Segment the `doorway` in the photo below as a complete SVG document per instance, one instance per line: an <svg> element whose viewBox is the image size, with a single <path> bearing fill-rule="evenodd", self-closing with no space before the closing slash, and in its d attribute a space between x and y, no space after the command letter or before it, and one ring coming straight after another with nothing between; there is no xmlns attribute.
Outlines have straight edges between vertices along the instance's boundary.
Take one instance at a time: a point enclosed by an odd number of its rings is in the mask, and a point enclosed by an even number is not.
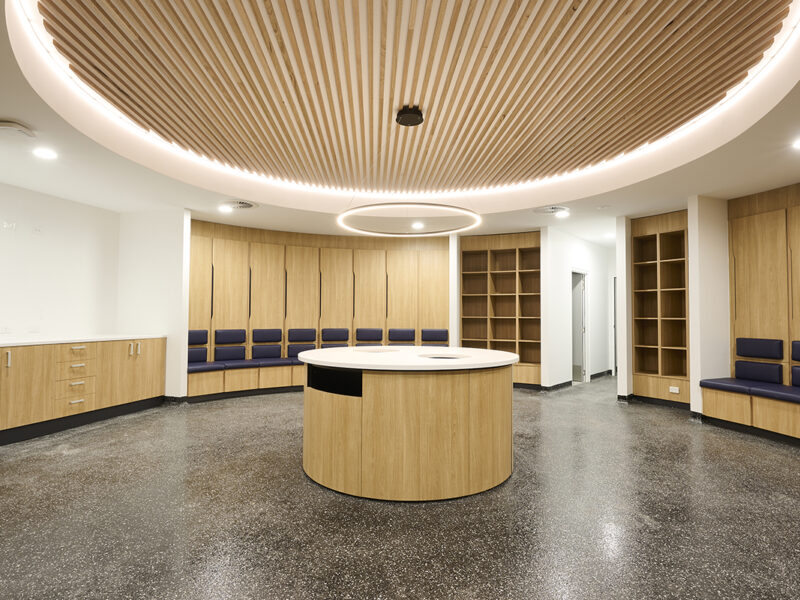
<svg viewBox="0 0 800 600"><path fill-rule="evenodd" d="M575 383L582 383L586 381L585 349L585 273L572 272L572 381Z"/></svg>

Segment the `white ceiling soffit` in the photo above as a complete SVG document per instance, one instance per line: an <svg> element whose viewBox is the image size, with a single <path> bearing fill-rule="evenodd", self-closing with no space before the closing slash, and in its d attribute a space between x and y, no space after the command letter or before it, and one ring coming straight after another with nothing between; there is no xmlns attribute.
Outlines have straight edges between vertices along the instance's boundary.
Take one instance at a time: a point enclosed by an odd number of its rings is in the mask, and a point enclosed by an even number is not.
<svg viewBox="0 0 800 600"><path fill-rule="evenodd" d="M49 47L34 0L9 0L6 4L6 16L11 44L22 71L37 93L65 119L90 138L124 156L156 171L215 192L293 209L334 213L360 205L401 200L442 202L469 208L483 214L519 210L527 207L564 202L610 192L667 172L707 154L738 136L771 110L796 84L800 75L800 46L797 42L798 0L792 2L789 14L775 44L746 86L685 127L640 150L588 169L516 186L498 188L488 193L483 191L410 194L373 194L302 186L257 176L194 157L133 125L64 69L64 60Z"/></svg>

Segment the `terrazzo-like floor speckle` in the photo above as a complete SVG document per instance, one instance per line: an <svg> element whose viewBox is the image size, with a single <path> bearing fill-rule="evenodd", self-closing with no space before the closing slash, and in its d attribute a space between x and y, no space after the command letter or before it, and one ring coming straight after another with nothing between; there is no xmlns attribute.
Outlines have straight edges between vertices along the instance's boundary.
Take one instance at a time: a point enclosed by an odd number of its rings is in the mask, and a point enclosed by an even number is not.
<svg viewBox="0 0 800 600"><path fill-rule="evenodd" d="M173 404L42 438L0 448L0 598L63 599L339 598L797 598L800 587L800 447L691 421L687 410L616 401L615 380L605 377L593 383L549 393L514 391L515 473L505 484L484 494L452 501L410 504L373 501L343 496L314 484L301 470L302 393L293 393L225 400L195 405Z"/></svg>

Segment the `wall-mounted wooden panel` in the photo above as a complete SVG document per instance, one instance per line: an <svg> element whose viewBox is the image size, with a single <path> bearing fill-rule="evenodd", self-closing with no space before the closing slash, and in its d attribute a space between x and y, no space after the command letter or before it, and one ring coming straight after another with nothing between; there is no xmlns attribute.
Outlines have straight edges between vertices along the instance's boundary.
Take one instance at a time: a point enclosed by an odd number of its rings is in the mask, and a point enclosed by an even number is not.
<svg viewBox="0 0 800 600"><path fill-rule="evenodd" d="M285 276L285 249L283 245L256 243L250 243L251 296L251 308L250 325L251 329L262 328L273 328L282 329L284 320Z"/></svg>
<svg viewBox="0 0 800 600"><path fill-rule="evenodd" d="M190 280L189 303L189 329L200 329L209 330L211 325L212 279L212 239L192 234L190 253Z"/></svg>
<svg viewBox="0 0 800 600"><path fill-rule="evenodd" d="M366 328L384 328L386 321L386 250L364 250L356 249L354 254L355 311L353 329L361 327Z"/></svg>
<svg viewBox="0 0 800 600"><path fill-rule="evenodd" d="M319 323L320 297L320 281L319 248L292 246L286 246L286 313L285 326L287 330L293 328L317 328Z"/></svg>
<svg viewBox="0 0 800 600"><path fill-rule="evenodd" d="M342 249L320 248L321 297L320 328L352 328L354 299L354 284L353 249Z"/></svg>
<svg viewBox="0 0 800 600"><path fill-rule="evenodd" d="M419 253L418 276L418 326L420 330L424 328L431 328L448 329L449 321L449 252L444 250Z"/></svg>
<svg viewBox="0 0 800 600"><path fill-rule="evenodd" d="M387 315L386 328L415 328L418 321L418 287L419 253L411 251L388 250L386 256L387 290Z"/></svg>
<svg viewBox="0 0 800 600"><path fill-rule="evenodd" d="M789 334L790 340L800 340L800 206L791 206L787 212L788 252L789 284L789 315L790 329Z"/></svg>
<svg viewBox="0 0 800 600"><path fill-rule="evenodd" d="M786 211L783 209L730 220L729 241L732 296L733 341L738 337L784 339L784 347L788 349L788 286L786 220Z"/></svg>
<svg viewBox="0 0 800 600"><path fill-rule="evenodd" d="M55 345L10 347L0 349L0 429L12 428L53 418L53 399L56 394L56 362Z"/></svg>
<svg viewBox="0 0 800 600"><path fill-rule="evenodd" d="M214 287L212 329L247 329L249 320L249 244L245 242L222 239L213 239L213 246ZM213 330L209 335L213 337Z"/></svg>

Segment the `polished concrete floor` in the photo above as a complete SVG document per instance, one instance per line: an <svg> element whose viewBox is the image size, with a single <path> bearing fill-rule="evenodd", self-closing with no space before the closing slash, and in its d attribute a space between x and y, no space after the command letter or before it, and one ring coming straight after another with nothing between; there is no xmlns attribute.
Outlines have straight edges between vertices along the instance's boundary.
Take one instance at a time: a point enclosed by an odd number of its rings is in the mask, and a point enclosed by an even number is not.
<svg viewBox="0 0 800 600"><path fill-rule="evenodd" d="M433 503L405 504L363 500L330 492L307 479L301 470L302 394L296 393L225 400L197 405L175 404L0 449L0 598L462 598L798 598L800 587L800 447L690 421L687 410L616 401L613 378L605 378L593 383L549 393L514 391L515 473L502 487L471 498Z"/></svg>

